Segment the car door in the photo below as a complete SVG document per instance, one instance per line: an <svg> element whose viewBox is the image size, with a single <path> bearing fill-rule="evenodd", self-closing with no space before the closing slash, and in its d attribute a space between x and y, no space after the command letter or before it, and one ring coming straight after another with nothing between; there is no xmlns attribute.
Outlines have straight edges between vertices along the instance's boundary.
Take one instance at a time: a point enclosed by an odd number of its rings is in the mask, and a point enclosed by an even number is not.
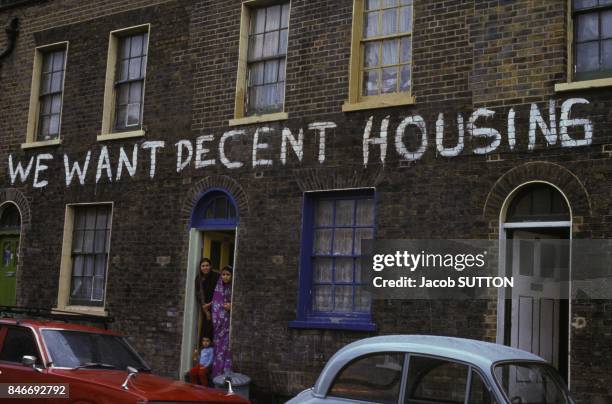
<svg viewBox="0 0 612 404"><path fill-rule="evenodd" d="M39 348L33 332L30 328L22 326L5 325L0 328L0 383L16 384L17 383L33 383L37 384L46 383L57 383L61 382L55 377L49 377L46 370L42 370L42 361L41 352ZM39 370L36 370L29 366L22 365L22 359L24 355L36 356L37 360L36 364ZM43 399L36 402L49 403L62 402L61 399ZM67 401L63 398L63 402Z"/></svg>

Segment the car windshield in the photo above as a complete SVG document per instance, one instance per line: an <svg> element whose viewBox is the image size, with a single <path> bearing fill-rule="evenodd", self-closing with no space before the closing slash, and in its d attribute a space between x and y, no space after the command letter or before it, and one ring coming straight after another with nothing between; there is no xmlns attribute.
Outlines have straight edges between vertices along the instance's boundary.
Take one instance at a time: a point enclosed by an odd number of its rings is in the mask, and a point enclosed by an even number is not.
<svg viewBox="0 0 612 404"><path fill-rule="evenodd" d="M563 385L555 371L547 365L531 363L504 363L495 366L494 371L495 376L499 384L503 389L512 404L569 404L570 401L562 385Z"/></svg>
<svg viewBox="0 0 612 404"><path fill-rule="evenodd" d="M112 335L87 332L60 330L42 330L43 337L54 367L66 367L71 368L84 367L104 369L118 369L125 370L129 365L139 370L150 370L122 337Z"/></svg>

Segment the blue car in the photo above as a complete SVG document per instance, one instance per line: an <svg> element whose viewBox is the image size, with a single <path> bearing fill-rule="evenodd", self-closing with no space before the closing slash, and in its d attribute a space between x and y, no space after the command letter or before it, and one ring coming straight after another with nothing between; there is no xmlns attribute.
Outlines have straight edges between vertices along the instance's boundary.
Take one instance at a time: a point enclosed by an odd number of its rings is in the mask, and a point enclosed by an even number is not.
<svg viewBox="0 0 612 404"><path fill-rule="evenodd" d="M291 399L287 404L338 404L363 403L431 404L575 404L564 383L555 369L542 358L527 352L501 345L481 341L441 336L411 335L391 335L364 339L350 344L338 351L327 363L314 386Z"/></svg>

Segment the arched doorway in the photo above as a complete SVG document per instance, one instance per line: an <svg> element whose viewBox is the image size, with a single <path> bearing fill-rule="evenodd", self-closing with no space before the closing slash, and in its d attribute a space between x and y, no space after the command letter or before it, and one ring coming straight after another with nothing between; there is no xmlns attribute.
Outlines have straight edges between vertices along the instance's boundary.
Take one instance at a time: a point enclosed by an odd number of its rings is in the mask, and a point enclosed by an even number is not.
<svg viewBox="0 0 612 404"><path fill-rule="evenodd" d="M234 260L236 248L238 221L238 210L235 200L229 193L222 189L212 189L200 196L192 211L190 219L189 247L185 294L185 304L180 369L182 376L193 366L193 351L198 348L199 334L201 328L202 314L197 305L195 297L195 280L200 259L204 257L210 258L214 270L219 270L227 265L234 266ZM236 269L234 269L234 279L236 275Z"/></svg>
<svg viewBox="0 0 612 404"><path fill-rule="evenodd" d="M8 202L0 206L0 249L1 253L0 272L0 305L13 306L16 302L16 285L18 262L19 243L21 226L21 215L17 206L14 203Z"/></svg>
<svg viewBox="0 0 612 404"><path fill-rule="evenodd" d="M502 243L502 259L501 274L514 277L514 286L510 292L501 290L498 308L498 342L532 352L546 359L556 367L567 380L568 372L569 332L569 282L559 282L560 278L569 280L570 263L571 215L570 206L564 194L552 184L544 182L530 182L515 189L507 198L502 208L500 236Z"/></svg>

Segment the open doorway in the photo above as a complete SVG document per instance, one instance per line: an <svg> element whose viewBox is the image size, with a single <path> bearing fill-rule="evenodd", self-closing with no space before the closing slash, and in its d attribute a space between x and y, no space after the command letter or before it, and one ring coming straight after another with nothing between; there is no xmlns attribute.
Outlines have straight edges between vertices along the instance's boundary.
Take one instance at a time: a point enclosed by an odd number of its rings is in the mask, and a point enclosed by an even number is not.
<svg viewBox="0 0 612 404"><path fill-rule="evenodd" d="M222 190L211 190L201 196L192 213L189 243L189 252L185 291L185 305L181 351L180 372L182 376L194 365L197 358L193 353L199 349L199 343L204 332L205 313L201 309L196 298L196 277L198 273L201 259L208 258L214 271L219 273L221 269L227 266L234 267L237 239L238 216L235 202L230 194ZM235 279L236 273L234 268L233 273ZM230 323L230 339L231 337L231 321Z"/></svg>
<svg viewBox="0 0 612 404"><path fill-rule="evenodd" d="M569 205L563 194L554 186L541 182L525 184L510 195L500 234L505 257L501 270L503 276L513 276L515 284L511 291L500 291L500 299L498 307L498 342L531 352L548 360L568 382L569 373L570 323L569 282L558 282L559 279L569 280L570 266L571 216Z"/></svg>

